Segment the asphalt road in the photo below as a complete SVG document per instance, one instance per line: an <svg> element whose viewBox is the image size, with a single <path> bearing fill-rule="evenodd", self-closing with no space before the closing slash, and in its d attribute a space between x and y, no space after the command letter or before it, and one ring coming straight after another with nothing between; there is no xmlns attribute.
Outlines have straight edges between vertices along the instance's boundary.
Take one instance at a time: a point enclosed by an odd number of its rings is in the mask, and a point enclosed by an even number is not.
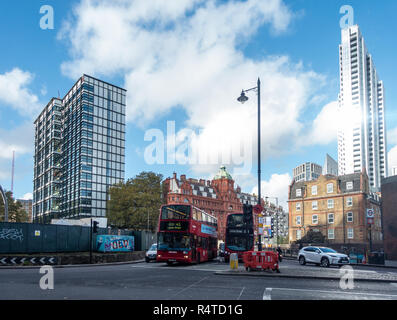
<svg viewBox="0 0 397 320"><path fill-rule="evenodd" d="M88 299L147 300L282 300L344 300L397 300L397 284L372 282L354 282L354 289L342 290L338 280L300 279L288 279L264 277L227 276L214 274L215 271L230 270L227 264L216 262L210 262L191 266L182 265L168 266L162 263L143 263L101 266L54 268L54 289L42 290L39 285L42 276L37 269L0 269L0 300L10 299L25 300L35 299L84 300ZM295 261L284 260L280 265L281 269L286 268L301 270L315 270L320 275L325 269L313 266L301 266ZM391 272L396 273L397 269L360 268L360 272Z"/></svg>

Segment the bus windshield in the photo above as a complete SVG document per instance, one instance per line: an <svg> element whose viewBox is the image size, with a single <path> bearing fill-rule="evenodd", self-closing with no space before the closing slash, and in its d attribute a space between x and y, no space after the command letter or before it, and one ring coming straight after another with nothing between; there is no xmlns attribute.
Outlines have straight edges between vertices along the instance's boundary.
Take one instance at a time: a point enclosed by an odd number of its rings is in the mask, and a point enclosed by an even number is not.
<svg viewBox="0 0 397 320"><path fill-rule="evenodd" d="M161 215L161 219L189 219L190 217L190 206L186 205L169 205L167 206L163 206L162 208Z"/></svg>
<svg viewBox="0 0 397 320"><path fill-rule="evenodd" d="M252 237L242 237L241 235L237 235L233 236L234 235L228 235L226 238L226 245L230 250L237 251L246 251L250 250L253 246L253 241Z"/></svg>
<svg viewBox="0 0 397 320"><path fill-rule="evenodd" d="M227 227L230 228L242 228L244 225L243 215L241 214L231 214L233 215L229 215L227 221Z"/></svg>
<svg viewBox="0 0 397 320"><path fill-rule="evenodd" d="M157 250L172 251L172 250L177 251L189 250L190 248L190 237L188 234L180 233L164 233L162 232L158 234L158 245Z"/></svg>

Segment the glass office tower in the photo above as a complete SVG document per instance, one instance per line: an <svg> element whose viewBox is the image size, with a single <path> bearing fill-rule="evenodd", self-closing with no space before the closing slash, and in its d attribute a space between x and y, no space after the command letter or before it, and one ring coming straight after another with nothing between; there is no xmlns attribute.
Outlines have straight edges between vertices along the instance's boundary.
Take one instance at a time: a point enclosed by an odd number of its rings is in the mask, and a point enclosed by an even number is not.
<svg viewBox="0 0 397 320"><path fill-rule="evenodd" d="M62 148L60 165L61 177L59 203L59 211L46 211L40 210L40 206L36 206L36 199L34 199L34 213L35 221L48 222L54 218L64 218L77 219L89 217L105 217L107 196L109 186L124 180L125 162L125 125L126 103L126 90L84 74L75 84L61 101L61 144Z"/></svg>

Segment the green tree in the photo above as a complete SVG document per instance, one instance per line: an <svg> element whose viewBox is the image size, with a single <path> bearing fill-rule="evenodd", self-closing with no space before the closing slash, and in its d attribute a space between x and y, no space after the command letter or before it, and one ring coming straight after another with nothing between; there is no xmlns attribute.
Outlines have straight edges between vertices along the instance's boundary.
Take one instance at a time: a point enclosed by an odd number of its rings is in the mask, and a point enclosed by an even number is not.
<svg viewBox="0 0 397 320"><path fill-rule="evenodd" d="M126 180L127 182L121 182L111 187L109 191L110 199L107 203L107 214L108 222L112 225L119 228L127 228L135 230L146 230L155 231L158 223L159 209L162 203L162 183L163 175L152 172L142 172L134 178Z"/></svg>
<svg viewBox="0 0 397 320"><path fill-rule="evenodd" d="M24 210L22 205L19 201L15 201L15 200L11 191L5 191L8 203L8 221L11 222L28 222L28 213ZM0 195L0 222L4 222L5 218L5 212L4 203L2 198Z"/></svg>
<svg viewBox="0 0 397 320"><path fill-rule="evenodd" d="M315 244L323 244L325 241L325 236L320 232L316 232L312 230L309 230L306 235L299 240L296 241L297 244L303 243L302 244L306 243Z"/></svg>

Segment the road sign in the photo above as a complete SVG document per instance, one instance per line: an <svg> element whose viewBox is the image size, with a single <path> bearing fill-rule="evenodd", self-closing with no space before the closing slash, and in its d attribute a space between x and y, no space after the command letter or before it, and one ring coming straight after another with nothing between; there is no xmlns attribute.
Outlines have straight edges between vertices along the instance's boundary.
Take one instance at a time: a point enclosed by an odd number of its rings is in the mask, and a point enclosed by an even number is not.
<svg viewBox="0 0 397 320"><path fill-rule="evenodd" d="M369 225L373 225L374 223L374 218L367 218L367 222Z"/></svg>
<svg viewBox="0 0 397 320"><path fill-rule="evenodd" d="M374 210L372 209L367 209L367 218L374 218Z"/></svg>
<svg viewBox="0 0 397 320"><path fill-rule="evenodd" d="M253 209L254 213L259 214L263 211L263 209L261 205L258 204L254 206Z"/></svg>
<svg viewBox="0 0 397 320"><path fill-rule="evenodd" d="M6 257L0 257L0 265L17 265L24 264L25 260L33 264L52 265L57 264L57 257L13 257L8 256Z"/></svg>

